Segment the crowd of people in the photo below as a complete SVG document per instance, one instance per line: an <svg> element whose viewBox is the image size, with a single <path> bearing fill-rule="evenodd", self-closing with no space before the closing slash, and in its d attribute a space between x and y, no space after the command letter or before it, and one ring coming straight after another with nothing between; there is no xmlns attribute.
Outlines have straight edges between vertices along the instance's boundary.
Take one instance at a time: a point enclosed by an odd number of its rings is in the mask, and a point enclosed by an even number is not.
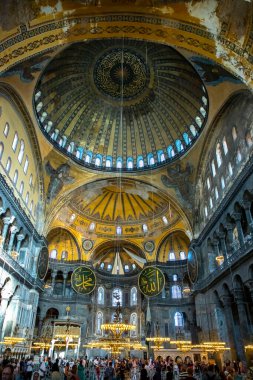
<svg viewBox="0 0 253 380"><path fill-rule="evenodd" d="M234 362L226 361L221 369L217 365L197 362L193 363L189 358L184 362L175 362L169 355L166 360L162 359L158 360L128 359L104 359L96 357L94 360L88 360L87 357L69 361L60 358L53 361L49 358L43 358L39 362L35 362L32 357L19 359L2 358L0 364L0 372L2 380L46 380L50 379L55 380L253 380L253 367L246 372L241 362Z"/></svg>

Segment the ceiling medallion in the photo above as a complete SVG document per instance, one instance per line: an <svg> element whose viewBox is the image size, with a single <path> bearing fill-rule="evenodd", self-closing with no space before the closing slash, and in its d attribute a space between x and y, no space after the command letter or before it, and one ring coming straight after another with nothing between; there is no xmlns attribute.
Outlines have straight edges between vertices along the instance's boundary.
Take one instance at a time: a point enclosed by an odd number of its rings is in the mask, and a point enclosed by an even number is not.
<svg viewBox="0 0 253 380"><path fill-rule="evenodd" d="M153 241L148 241L144 243L144 249L148 252L150 253L154 251L155 247L155 245Z"/></svg>
<svg viewBox="0 0 253 380"><path fill-rule="evenodd" d="M144 60L144 58L135 51L128 49L114 48L105 52L97 61L94 68L93 75L94 82L97 88L102 94L120 102L124 100L134 99L146 90L150 80L150 72L148 64Z"/></svg>
<svg viewBox="0 0 253 380"><path fill-rule="evenodd" d="M93 247L93 241L91 240L87 239L83 241L82 246L85 251L90 251Z"/></svg>

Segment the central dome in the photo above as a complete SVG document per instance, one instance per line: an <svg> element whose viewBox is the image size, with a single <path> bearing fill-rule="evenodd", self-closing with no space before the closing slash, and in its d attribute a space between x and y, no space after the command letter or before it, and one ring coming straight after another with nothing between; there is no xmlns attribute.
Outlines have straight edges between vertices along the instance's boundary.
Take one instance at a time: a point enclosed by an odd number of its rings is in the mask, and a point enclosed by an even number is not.
<svg viewBox="0 0 253 380"><path fill-rule="evenodd" d="M138 171L157 167L169 162L184 154L192 145L202 130L206 120L208 111L208 100L206 90L198 74L188 61L176 50L166 45L133 40L108 40L104 39L74 44L59 53L46 67L36 87L34 102L38 122L44 134L56 147L81 165L98 170Z"/></svg>

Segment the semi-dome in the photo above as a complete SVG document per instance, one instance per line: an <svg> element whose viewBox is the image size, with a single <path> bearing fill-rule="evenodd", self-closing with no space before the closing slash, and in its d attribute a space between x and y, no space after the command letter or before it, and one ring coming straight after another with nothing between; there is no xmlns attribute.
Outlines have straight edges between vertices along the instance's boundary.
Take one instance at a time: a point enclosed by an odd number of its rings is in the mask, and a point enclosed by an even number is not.
<svg viewBox="0 0 253 380"><path fill-rule="evenodd" d="M73 44L62 51L47 65L37 84L34 97L35 110L40 127L50 142L63 152L81 165L99 170L139 171L160 166L175 159L185 153L192 145L202 130L206 120L208 111L208 99L206 90L198 74L189 62L176 50L166 45L134 40L105 39Z"/></svg>

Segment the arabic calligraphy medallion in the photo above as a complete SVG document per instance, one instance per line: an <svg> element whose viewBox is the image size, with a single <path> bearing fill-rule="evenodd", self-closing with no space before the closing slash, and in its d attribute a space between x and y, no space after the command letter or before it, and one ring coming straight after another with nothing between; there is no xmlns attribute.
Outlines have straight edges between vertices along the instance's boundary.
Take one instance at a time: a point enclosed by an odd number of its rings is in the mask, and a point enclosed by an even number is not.
<svg viewBox="0 0 253 380"><path fill-rule="evenodd" d="M96 285L96 279L95 274L89 267L83 266L79 266L81 267L76 268L72 274L71 279L72 288L78 293L81 294L87 294L91 293L94 289Z"/></svg>
<svg viewBox="0 0 253 380"><path fill-rule="evenodd" d="M193 282L193 284L197 281L198 275L198 261L197 256L195 250L191 248L188 253L187 267L188 273L189 278L192 284Z"/></svg>
<svg viewBox="0 0 253 380"><path fill-rule="evenodd" d="M158 295L162 290L164 288L165 282L165 278L163 272L159 269L155 267L151 266L144 268L140 274L138 279L138 283L140 291L146 296L151 297Z"/></svg>
<svg viewBox="0 0 253 380"><path fill-rule="evenodd" d="M42 247L40 252L39 255L37 265L37 273L40 280L43 280L46 274L47 273L49 256L48 249L47 247Z"/></svg>

